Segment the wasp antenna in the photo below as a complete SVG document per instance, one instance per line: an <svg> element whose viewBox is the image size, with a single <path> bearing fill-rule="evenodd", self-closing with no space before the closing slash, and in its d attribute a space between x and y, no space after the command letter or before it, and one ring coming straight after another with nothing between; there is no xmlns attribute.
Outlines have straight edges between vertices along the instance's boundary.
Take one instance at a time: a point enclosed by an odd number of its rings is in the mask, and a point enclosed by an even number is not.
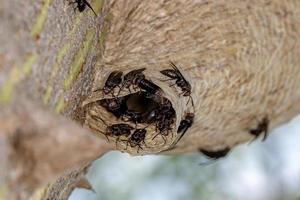
<svg viewBox="0 0 300 200"><path fill-rule="evenodd" d="M195 109L194 102L192 96L189 96L191 100L192 105L194 113L195 113Z"/></svg>
<svg viewBox="0 0 300 200"><path fill-rule="evenodd" d="M153 140L161 133L157 133L152 139Z"/></svg>
<svg viewBox="0 0 300 200"><path fill-rule="evenodd" d="M177 68L175 64L171 61L169 61L171 66L172 66L173 70L175 68L176 69Z"/></svg>
<svg viewBox="0 0 300 200"><path fill-rule="evenodd" d="M137 154L138 152L139 154L139 149L143 150L143 148L138 144Z"/></svg>
<svg viewBox="0 0 300 200"><path fill-rule="evenodd" d="M181 139L185 134L187 131L183 133L179 136L179 138L175 141L174 145L176 145Z"/></svg>
<svg viewBox="0 0 300 200"><path fill-rule="evenodd" d="M97 16L96 12L95 12L90 4L86 1L85 2L85 3L92 11L95 15L97 18Z"/></svg>
<svg viewBox="0 0 300 200"><path fill-rule="evenodd" d="M264 134L262 141L265 141L267 139L268 133L269 132L265 131Z"/></svg>
<svg viewBox="0 0 300 200"><path fill-rule="evenodd" d="M151 124L149 124L142 129L144 129L148 128Z"/></svg>
<svg viewBox="0 0 300 200"><path fill-rule="evenodd" d="M180 72L177 66L176 66L171 60L170 63L173 69L176 71Z"/></svg>
<svg viewBox="0 0 300 200"><path fill-rule="evenodd" d="M265 141L267 139L268 133L269 122L268 117L264 117L263 121L266 125L267 123L266 128L264 131L264 135L262 141Z"/></svg>

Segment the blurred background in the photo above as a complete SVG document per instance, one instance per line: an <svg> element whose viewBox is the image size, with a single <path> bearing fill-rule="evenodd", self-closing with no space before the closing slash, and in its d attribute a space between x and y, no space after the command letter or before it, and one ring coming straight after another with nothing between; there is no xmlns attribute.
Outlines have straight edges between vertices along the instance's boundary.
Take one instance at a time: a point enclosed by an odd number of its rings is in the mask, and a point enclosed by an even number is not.
<svg viewBox="0 0 300 200"><path fill-rule="evenodd" d="M258 140L249 144L240 145L236 148L226 157L217 161L209 161L203 155L199 154L176 156L152 156L132 157L125 153L111 152L107 154L99 160L95 162L91 170L88 175L89 180L93 185L95 192L83 189L75 189L69 199L73 200L165 200L217 200L221 199L236 200L300 200L300 115L290 122L272 131L265 143Z"/></svg>

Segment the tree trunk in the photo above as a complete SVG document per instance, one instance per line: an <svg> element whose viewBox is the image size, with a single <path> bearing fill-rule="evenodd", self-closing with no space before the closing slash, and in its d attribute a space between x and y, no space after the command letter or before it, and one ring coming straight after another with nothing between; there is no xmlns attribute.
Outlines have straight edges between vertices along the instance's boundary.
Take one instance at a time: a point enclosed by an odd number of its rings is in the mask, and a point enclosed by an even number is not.
<svg viewBox="0 0 300 200"><path fill-rule="evenodd" d="M279 1L256 0L252 1L231 0L227 1L129 1L108 1L92 0L91 4L97 16L88 8L81 12L73 12L73 8L67 1L55 0L21 1L14 0L0 2L0 105L0 139L2 156L5 160L6 178L10 190L17 191L15 198L25 198L36 188L66 170L77 166L79 170L65 175L71 179L63 178L57 180L71 180L72 175L81 173L93 159L114 148L133 154L175 153L196 152L200 149L210 152L219 152L254 139L260 132L277 126L289 120L299 112L300 90L299 86L300 40L300 4L299 0ZM176 112L175 121L167 135L161 135L154 125L138 124L139 129L146 127L147 133L143 144L134 146L125 141L126 137L109 137L109 143L105 142L104 128L111 123L124 123L124 120L118 119L98 105L99 100L105 98L116 98L97 90L104 85L109 73L117 69L125 73L138 68L146 68L144 75L161 88L162 92L159 96L169 99ZM181 91L173 81L169 81L158 71L171 68L170 61L177 66L186 80L191 84L191 97L180 95ZM194 113L194 122L180 141L176 143L181 135L176 133L181 122L188 113ZM53 197L51 192L58 193L58 181L48 189L43 198ZM131 91L122 91L119 96L130 95ZM82 177L76 175L74 180L78 180ZM73 188L76 181L70 181ZM99 119L105 119L106 125ZM67 189L72 187L66 183ZM194 106L190 103L193 99Z"/></svg>

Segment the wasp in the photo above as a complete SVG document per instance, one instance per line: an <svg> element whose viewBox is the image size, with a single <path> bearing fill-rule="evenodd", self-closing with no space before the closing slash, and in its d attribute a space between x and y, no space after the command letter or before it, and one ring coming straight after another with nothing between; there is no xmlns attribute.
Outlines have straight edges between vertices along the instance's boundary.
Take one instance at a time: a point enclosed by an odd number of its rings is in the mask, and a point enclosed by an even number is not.
<svg viewBox="0 0 300 200"><path fill-rule="evenodd" d="M142 122L143 118L142 113L138 112L139 111L130 110L126 110L122 117L123 118L128 118L128 120L134 122L135 124L140 123Z"/></svg>
<svg viewBox="0 0 300 200"><path fill-rule="evenodd" d="M265 141L267 137L269 124L269 120L268 117L264 117L255 129L250 129L249 133L255 136L255 139L260 136L261 133L265 133L264 134L262 141Z"/></svg>
<svg viewBox="0 0 300 200"><path fill-rule="evenodd" d="M152 94L150 95L148 96L155 95L159 95L161 92L161 88L155 84L151 81L147 79L143 78L140 78L136 79L135 83L142 89L146 91L146 92Z"/></svg>
<svg viewBox="0 0 300 200"><path fill-rule="evenodd" d="M172 130L171 127L171 126L174 122L174 119L166 119L163 121L159 121L157 125L157 128L159 132L152 138L154 139L159 135L161 135L164 141L165 144L166 142L166 138L164 137L168 136L170 130Z"/></svg>
<svg viewBox="0 0 300 200"><path fill-rule="evenodd" d="M146 133L147 133L146 128L142 129L136 129L133 134L132 134L128 140L122 140L127 142L126 147L127 150L128 143L131 147L135 147L138 146L137 153L139 153L139 149L142 149L141 144L142 143L146 144L145 143L144 139L145 141Z"/></svg>
<svg viewBox="0 0 300 200"><path fill-rule="evenodd" d="M143 114L142 118L142 122L147 123L154 123L156 121L158 114L158 110L156 109L152 109L154 110L149 111L144 114Z"/></svg>
<svg viewBox="0 0 300 200"><path fill-rule="evenodd" d="M181 121L179 126L177 130L177 133L181 134L179 138L177 140L175 144L178 143L185 134L187 130L191 127L194 121L194 114L192 113L187 113L184 119L182 120Z"/></svg>
<svg viewBox="0 0 300 200"><path fill-rule="evenodd" d="M164 142L166 142L166 138L165 137L169 135L169 131L173 130L171 129L171 125L174 123L174 119L168 119L170 120L166 120L164 123L158 124L159 127L158 128L160 132L160 134L164 140ZM173 135L172 136L173 138Z"/></svg>
<svg viewBox="0 0 300 200"><path fill-rule="evenodd" d="M130 87L131 85L135 85L137 81L138 80L145 79L145 74L144 76L143 71L147 68L140 68L142 69L133 70L129 72L125 75L124 76L122 86L121 88L127 88L130 92L131 94Z"/></svg>
<svg viewBox="0 0 300 200"><path fill-rule="evenodd" d="M92 11L95 15L96 16L97 16L96 12L95 12L90 4L85 0L75 0L68 3L71 4L75 4L76 2L77 6L73 9L76 10L74 9L78 9L79 12L83 12L86 8L87 5Z"/></svg>
<svg viewBox="0 0 300 200"><path fill-rule="evenodd" d="M117 117L119 118L120 117L125 113L127 109L127 105L126 100L127 102L127 97L118 97L114 98L108 99L103 99L96 102L103 107L108 111L112 113Z"/></svg>
<svg viewBox="0 0 300 200"><path fill-rule="evenodd" d="M175 116L175 110L174 110L170 101L166 101L165 103L160 105L158 108L157 120L162 121L164 121L166 119L168 120L174 118Z"/></svg>
<svg viewBox="0 0 300 200"><path fill-rule="evenodd" d="M160 73L170 78L171 79L169 79L165 81L172 80L176 80L174 84L170 86L176 85L180 88L182 92L180 95L182 94L184 96L189 97L189 99L187 103L188 104L191 99L191 102L194 109L194 104L193 99L191 96L191 87L190 83L186 80L176 65L172 62L170 62L172 69L168 69L160 71Z"/></svg>
<svg viewBox="0 0 300 200"><path fill-rule="evenodd" d="M148 122L156 122L156 128L157 132L159 129L159 133L152 139L154 139L158 134L167 135L169 130L171 130L171 126L174 122L175 114L175 110L174 110L170 101L166 99L163 99L159 105L159 106L154 109L146 116L146 120L148 120Z"/></svg>
<svg viewBox="0 0 300 200"><path fill-rule="evenodd" d="M152 100L154 100L156 104L155 105L150 111L150 109L145 113L143 115L143 121L141 122L149 123L153 123L162 119L164 115L161 113L168 112L172 107L172 105L170 101L163 97L156 95L152 95Z"/></svg>
<svg viewBox="0 0 300 200"><path fill-rule="evenodd" d="M130 89L129 90L131 94L130 87L132 85L133 85L137 86L143 90L151 94L159 94L161 91L160 87L155 84L151 81L145 78L145 75L143 74L143 70L144 72L146 68L140 68L142 69L133 70L127 73L124 77L121 89L124 88Z"/></svg>
<svg viewBox="0 0 300 200"><path fill-rule="evenodd" d="M119 71L114 71L110 73L105 83L103 88L102 89L98 89L93 92L95 92L101 90L102 90L105 95L109 94L110 92L114 96L113 94L114 90L116 87L121 87L119 86L122 82L122 78L123 72Z"/></svg>
<svg viewBox="0 0 300 200"><path fill-rule="evenodd" d="M131 133L131 132L134 128L127 124L123 123L108 125L107 124L103 119L97 116L93 116L93 118L97 120L101 120L106 126L106 131L104 132L102 132L106 137L109 142L108 136L113 136L117 137L116 142L116 146L119 139L119 137L122 136L128 137Z"/></svg>
<svg viewBox="0 0 300 200"><path fill-rule="evenodd" d="M200 148L199 151L207 157L211 159L215 159L214 160L224 157L229 153L230 149L230 148L227 147L221 150L215 151L210 151L203 149Z"/></svg>

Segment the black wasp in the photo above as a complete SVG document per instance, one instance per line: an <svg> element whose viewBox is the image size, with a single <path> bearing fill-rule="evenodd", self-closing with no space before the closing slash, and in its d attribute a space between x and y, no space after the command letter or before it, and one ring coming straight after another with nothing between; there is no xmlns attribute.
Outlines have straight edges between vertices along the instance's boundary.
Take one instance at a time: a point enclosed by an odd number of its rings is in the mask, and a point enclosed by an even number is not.
<svg viewBox="0 0 300 200"><path fill-rule="evenodd" d="M156 122L158 114L158 110L156 108L154 109L149 111L143 114L142 118L142 122L146 123L150 123L148 124Z"/></svg>
<svg viewBox="0 0 300 200"><path fill-rule="evenodd" d="M131 132L134 128L127 124L123 123L108 125L106 123L102 118L95 116L92 117L97 120L100 119L106 126L106 131L101 133L103 133L109 141L108 136L112 136L119 137L116 140L116 146L120 136L123 136L128 137L131 133Z"/></svg>
<svg viewBox="0 0 300 200"><path fill-rule="evenodd" d="M181 121L179 126L177 130L177 133L181 134L179 138L178 139L175 144L180 141L180 140L184 135L186 132L192 125L194 121L194 114L192 113L187 113L184 119L182 120Z"/></svg>
<svg viewBox="0 0 300 200"><path fill-rule="evenodd" d="M120 117L125 113L127 109L127 105L126 100L127 102L127 97L118 97L114 98L108 99L103 99L96 102L103 107L108 111L112 113L117 117L119 118Z"/></svg>
<svg viewBox="0 0 300 200"><path fill-rule="evenodd" d="M142 72L144 71L144 68L136 70L134 70L128 73L131 73L129 77L129 80L132 80L132 82L135 86L136 85L147 92L153 95L159 95L161 92L161 88L155 84L151 81L145 78L145 76Z"/></svg>
<svg viewBox="0 0 300 200"><path fill-rule="evenodd" d="M155 84L151 81L147 79L143 78L137 78L135 81L135 82L140 88L153 95L159 95L161 92L161 88Z"/></svg>
<svg viewBox="0 0 300 200"><path fill-rule="evenodd" d="M170 101L164 98L160 101L160 102L159 106L156 109L156 120L158 121L162 121L166 119L166 118L169 119L175 117L175 112Z"/></svg>
<svg viewBox="0 0 300 200"><path fill-rule="evenodd" d="M74 9L74 10L77 9L80 11L78 12L83 12L85 9L87 5L92 11L95 15L96 16L97 16L96 12L95 12L90 4L85 0L75 0L68 3L70 4L74 4L76 3L77 5Z"/></svg>
<svg viewBox="0 0 300 200"><path fill-rule="evenodd" d="M174 123L175 113L174 109L171 107L170 109L167 105L166 107L162 106L163 107L159 107L157 111L156 118L157 123L156 124L156 130L158 133L151 139L155 139L158 135L161 135L164 141L165 142L166 142L166 138L165 138L169 133L170 130L172 130L171 125Z"/></svg>
<svg viewBox="0 0 300 200"><path fill-rule="evenodd" d="M268 130L269 122L268 117L264 117L262 120L255 129L250 129L249 133L255 136L255 140L261 133L265 133L264 134L262 141L266 140L268 132Z"/></svg>
<svg viewBox="0 0 300 200"><path fill-rule="evenodd" d="M145 79L145 74L144 76L143 71L147 68L140 68L142 69L133 70L129 72L125 75L124 76L122 86L121 88L127 88L130 92L131 94L130 87L131 85L135 85L137 81L138 80Z"/></svg>
<svg viewBox="0 0 300 200"><path fill-rule="evenodd" d="M172 130L171 126L174 122L174 119L173 118L169 119L165 119L164 121L159 121L157 125L156 125L159 132L152 138L154 139L159 135L161 135L164 141L165 144L166 142L166 138L164 137L168 136L170 130Z"/></svg>
<svg viewBox="0 0 300 200"><path fill-rule="evenodd" d="M177 67L173 62L170 62L171 65L173 69L168 69L160 71L162 74L170 78L169 80L176 80L175 84L174 85L176 84L182 91L183 96L188 96L190 101L191 98L192 105L194 108L194 105L193 100L191 96L191 87L190 83L186 80ZM187 104L189 102L188 100Z"/></svg>
<svg viewBox="0 0 300 200"><path fill-rule="evenodd" d="M230 148L227 147L221 150L215 151L210 151L203 149L200 148L199 151L206 156L211 159L215 159L214 160L224 157L229 153L230 149Z"/></svg>
<svg viewBox="0 0 300 200"><path fill-rule="evenodd" d="M135 124L140 123L142 122L143 118L142 113L140 112L128 109L129 110L126 110L122 116L123 119L127 118L130 121L134 122Z"/></svg>
<svg viewBox="0 0 300 200"><path fill-rule="evenodd" d="M123 83L121 88L128 88L131 93L130 86L132 85L137 86L143 90L144 90L149 93L155 95L160 93L161 91L160 87L155 84L151 81L145 78L145 76L143 73L143 71L147 68L140 68L142 69L133 70L127 73L124 77Z"/></svg>
<svg viewBox="0 0 300 200"><path fill-rule="evenodd" d="M142 143L146 144L145 143L144 139L145 141L146 133L147 133L146 128L142 129L136 129L133 134L132 134L128 140L122 140L127 142L126 147L127 150L128 143L131 147L135 147L138 146L137 153L139 152L139 149L142 149L141 144Z"/></svg>
<svg viewBox="0 0 300 200"><path fill-rule="evenodd" d="M160 100L160 104L150 112L145 115L144 118L143 118L146 123L156 123L156 130L158 133L151 139L155 139L158 135L161 135L165 143L166 141L165 135L166 136L168 135L170 130L171 130L171 126L174 122L175 115L175 111L172 106L171 102L168 100L163 98L163 99Z"/></svg>
<svg viewBox="0 0 300 200"><path fill-rule="evenodd" d="M110 94L108 93L112 93L113 97L114 89L117 87L121 87L119 86L122 82L122 78L123 72L119 71L114 71L110 73L105 83L103 88L102 89L98 89L93 92L97 91L102 90L105 95Z"/></svg>
<svg viewBox="0 0 300 200"><path fill-rule="evenodd" d="M150 110L143 115L143 122L150 123L152 123L163 120L166 116L168 117L169 115L173 115L172 111L170 110L174 110L170 101L163 97L161 97L157 95L153 95L151 99L155 101L160 103L153 108L155 109ZM175 115L175 110L174 112L174 117ZM170 116L171 119L172 116Z"/></svg>

